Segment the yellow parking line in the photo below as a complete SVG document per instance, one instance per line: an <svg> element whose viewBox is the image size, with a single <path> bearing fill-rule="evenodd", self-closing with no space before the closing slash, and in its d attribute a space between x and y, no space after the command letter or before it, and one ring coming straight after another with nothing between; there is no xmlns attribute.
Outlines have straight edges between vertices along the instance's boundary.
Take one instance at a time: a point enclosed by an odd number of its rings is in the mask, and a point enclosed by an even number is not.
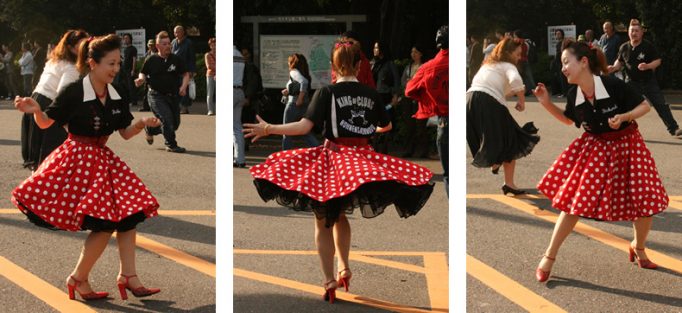
<svg viewBox="0 0 682 313"><path fill-rule="evenodd" d="M669 196L670 201L671 200L678 201L682 201L682 196Z"/></svg>
<svg viewBox="0 0 682 313"><path fill-rule="evenodd" d="M669 208L672 208L678 210L682 210L682 203L677 201L675 201L671 199L669 202Z"/></svg>
<svg viewBox="0 0 682 313"><path fill-rule="evenodd" d="M313 250L266 250L244 249L234 249L233 252L235 254L259 254L282 255L317 255L317 251ZM351 254L356 254L368 256L414 256L437 255L441 255L443 252L430 252L432 251L425 252L403 251L351 251Z"/></svg>
<svg viewBox="0 0 682 313"><path fill-rule="evenodd" d="M79 301L69 300L67 294L19 266L0 255L0 274L17 285L21 287L33 295L60 312L97 312Z"/></svg>
<svg viewBox="0 0 682 313"><path fill-rule="evenodd" d="M467 258L466 269L467 273L480 281L487 286L506 298L520 306L524 309L530 312L566 312L562 308L542 297L501 273L470 255L467 254Z"/></svg>
<svg viewBox="0 0 682 313"><path fill-rule="evenodd" d="M619 237L607 232L578 221L574 229L577 232L624 252L628 253L629 249L630 241ZM515 198L503 196L493 196L492 199L526 213L532 215L550 222L555 223L558 217L558 215L547 210L542 210L535 206ZM682 274L682 261L651 249L647 249L647 255L659 265Z"/></svg>
<svg viewBox="0 0 682 313"><path fill-rule="evenodd" d="M280 286L318 295L322 302L322 295L324 291L321 286L316 286L291 280L255 272L253 272L237 268L234 268L234 275L240 277ZM414 313L429 312L433 312L431 311L392 303L367 297L344 292L337 292L336 297L342 300L359 304L396 312Z"/></svg>
<svg viewBox="0 0 682 313"><path fill-rule="evenodd" d="M432 310L443 310L447 313L449 306L449 287L448 282L449 272L446 255L444 253L440 255L430 254L424 256L424 266L426 270L425 274L427 282L427 288L429 295Z"/></svg>
<svg viewBox="0 0 682 313"><path fill-rule="evenodd" d="M158 213L162 216L215 216L215 211L211 210L159 210ZM5 208L0 209L0 214L22 214L18 209Z"/></svg>
<svg viewBox="0 0 682 313"><path fill-rule="evenodd" d="M136 241L138 246L183 265L215 278L216 276L216 265L212 263L196 257L174 248L140 235L138 233Z"/></svg>
<svg viewBox="0 0 682 313"><path fill-rule="evenodd" d="M371 257L356 253L351 252L349 256L351 260L372 264L401 270L410 271L423 274L426 273L425 268L415 265L398 262Z"/></svg>

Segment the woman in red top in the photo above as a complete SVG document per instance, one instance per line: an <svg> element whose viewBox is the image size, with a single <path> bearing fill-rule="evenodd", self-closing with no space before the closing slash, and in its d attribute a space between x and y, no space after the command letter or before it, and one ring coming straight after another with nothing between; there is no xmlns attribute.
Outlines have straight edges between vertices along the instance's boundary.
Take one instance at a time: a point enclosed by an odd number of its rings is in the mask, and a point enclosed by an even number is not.
<svg viewBox="0 0 682 313"><path fill-rule="evenodd" d="M416 214L425 204L433 190L433 184L428 182L433 174L424 167L396 158L374 152L367 140L376 132L386 132L392 128L379 95L374 89L360 83L356 77L361 59L359 46L353 42L340 41L336 43L332 56L333 67L338 75L336 84L317 89L304 117L296 122L279 125L270 125L257 116L259 124L244 124L245 137L252 137L254 141L271 134L284 135L295 135L306 134L315 126L322 128L326 140L323 146L283 151L270 155L264 163L254 166L250 170L260 196L265 201L274 199L280 204L299 211L313 211L316 217L315 238L325 280L325 290L324 299L333 302L337 286L342 285L347 290L352 273L349 268L350 226L346 215L358 208L367 219L382 214L387 206L393 204L401 217L408 217ZM338 273L335 278L333 261L335 253L338 257Z"/></svg>

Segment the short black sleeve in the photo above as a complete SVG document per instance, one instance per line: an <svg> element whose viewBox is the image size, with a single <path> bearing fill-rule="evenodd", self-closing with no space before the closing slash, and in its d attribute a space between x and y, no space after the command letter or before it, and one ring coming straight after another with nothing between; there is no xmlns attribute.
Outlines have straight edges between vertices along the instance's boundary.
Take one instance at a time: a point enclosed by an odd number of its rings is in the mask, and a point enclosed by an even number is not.
<svg viewBox="0 0 682 313"><path fill-rule="evenodd" d="M652 43L647 41L642 41L645 45L645 53L647 57L647 63L649 63L660 58L660 57L656 48Z"/></svg>
<svg viewBox="0 0 682 313"><path fill-rule="evenodd" d="M315 92L304 116L307 119L313 122L317 127L321 127L324 123L326 115L326 111L331 104L331 93L328 86L326 86L319 89Z"/></svg>
<svg viewBox="0 0 682 313"><path fill-rule="evenodd" d="M576 114L577 113L575 108L576 104L575 105L577 89L575 86L572 86L567 93L567 101L566 106L564 112L564 116L565 116L574 122L575 126L579 128L580 126L580 122Z"/></svg>
<svg viewBox="0 0 682 313"><path fill-rule="evenodd" d="M45 112L48 117L56 122L60 126L68 124L69 120L75 116L74 104L80 103L82 95L79 95L78 90L78 84L80 84L81 80L79 80L66 87L46 109Z"/></svg>

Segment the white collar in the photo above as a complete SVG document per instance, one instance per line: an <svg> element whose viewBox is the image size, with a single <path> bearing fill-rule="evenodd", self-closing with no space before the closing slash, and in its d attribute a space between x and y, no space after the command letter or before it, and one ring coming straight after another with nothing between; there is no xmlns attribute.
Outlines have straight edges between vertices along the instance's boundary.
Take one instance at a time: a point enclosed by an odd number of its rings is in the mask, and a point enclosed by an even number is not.
<svg viewBox="0 0 682 313"><path fill-rule="evenodd" d="M595 92L594 90L595 101L602 99L609 98L610 96L606 90L601 77L593 74ZM576 99L575 104L578 105L584 103L585 99L581 89L578 85L577 88Z"/></svg>
<svg viewBox="0 0 682 313"><path fill-rule="evenodd" d="M339 78L338 76L336 82L359 82L357 78L354 76L340 76Z"/></svg>
<svg viewBox="0 0 682 313"><path fill-rule="evenodd" d="M93 87L89 78L89 74L83 78L83 90L84 94L83 98L83 102L91 101L96 99L96 95ZM111 84L107 84L108 93L110 98L113 100L120 100L121 98L116 90Z"/></svg>

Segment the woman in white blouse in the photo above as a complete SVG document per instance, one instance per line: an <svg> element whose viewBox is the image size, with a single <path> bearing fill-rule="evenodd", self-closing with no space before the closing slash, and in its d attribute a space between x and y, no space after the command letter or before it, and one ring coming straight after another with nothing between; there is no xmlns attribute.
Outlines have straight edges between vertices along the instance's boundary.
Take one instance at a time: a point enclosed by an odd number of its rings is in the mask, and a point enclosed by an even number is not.
<svg viewBox="0 0 682 313"><path fill-rule="evenodd" d="M473 79L471 87L467 92L467 141L473 157L473 165L477 167L491 167L493 174L497 174L500 167L504 169L504 184L501 191L505 194L510 193L514 195L525 194L514 183L515 160L528 155L540 139L531 129L530 123L522 128L518 124L511 115L509 110L506 106L506 97L516 94L517 100L515 109L522 112L525 107L525 87L515 64L520 60L522 41L509 38L501 41L493 50Z"/></svg>
<svg viewBox="0 0 682 313"><path fill-rule="evenodd" d="M38 82L31 96L40 104L42 110L46 109L54 100L61 90L79 78L79 73L76 67L77 50L81 42L90 36L83 30L68 30L61 38L58 44L51 52ZM66 130L55 123L47 129L43 130L38 127L33 119L33 114L24 114L22 122L22 155L24 159L24 167L35 170L46 157L57 147L63 143L67 136Z"/></svg>

